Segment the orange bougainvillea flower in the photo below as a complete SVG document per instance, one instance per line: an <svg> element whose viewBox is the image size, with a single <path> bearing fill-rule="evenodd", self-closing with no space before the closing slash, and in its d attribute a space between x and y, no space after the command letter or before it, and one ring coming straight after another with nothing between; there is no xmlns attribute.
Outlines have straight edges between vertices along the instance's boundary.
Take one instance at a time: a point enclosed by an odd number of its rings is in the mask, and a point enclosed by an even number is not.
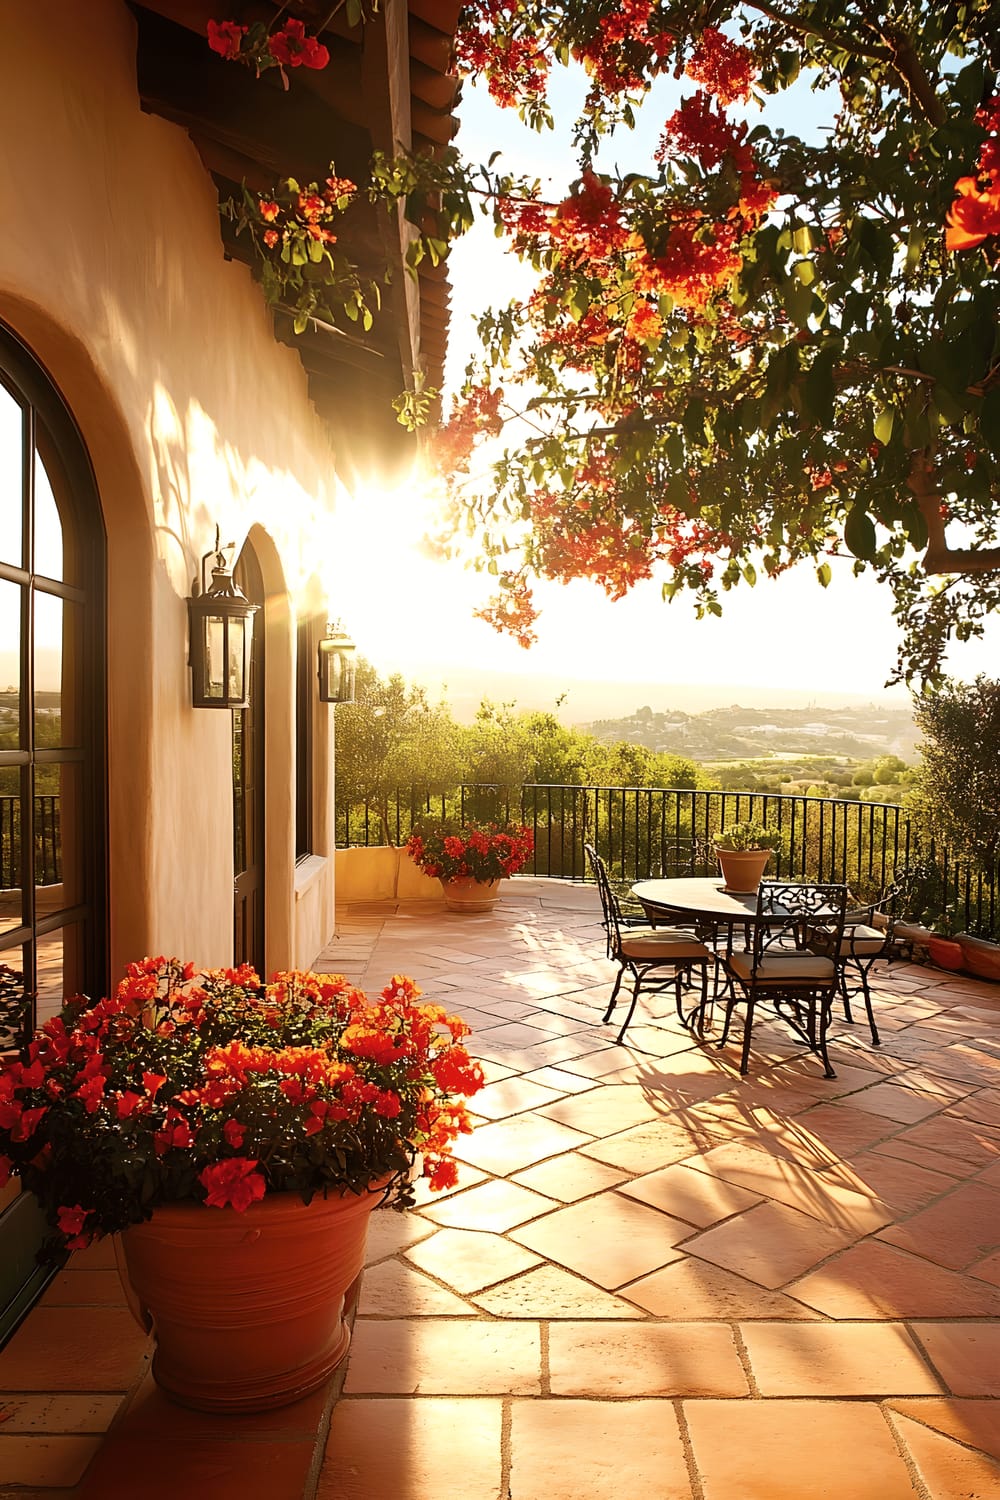
<svg viewBox="0 0 1000 1500"><path fill-rule="evenodd" d="M256 1159L233 1157L205 1167L199 1175L199 1180L206 1189L206 1206L221 1207L231 1206L238 1212L245 1212L251 1204L263 1198L266 1186L264 1177L257 1171L258 1163Z"/></svg>
<svg viewBox="0 0 1000 1500"><path fill-rule="evenodd" d="M992 175L986 187L981 187L978 179L970 176L959 179L954 186L959 195L947 214L946 248L951 251L975 248L991 236L1000 235L1000 176Z"/></svg>

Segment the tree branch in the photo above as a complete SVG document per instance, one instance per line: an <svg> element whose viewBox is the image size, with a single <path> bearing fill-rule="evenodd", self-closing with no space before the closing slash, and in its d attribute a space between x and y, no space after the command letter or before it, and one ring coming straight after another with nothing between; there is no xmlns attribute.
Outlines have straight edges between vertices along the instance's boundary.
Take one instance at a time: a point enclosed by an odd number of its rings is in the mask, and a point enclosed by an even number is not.
<svg viewBox="0 0 1000 1500"><path fill-rule="evenodd" d="M923 453L914 456L908 486L915 497L928 529L928 544L923 557L923 569L928 575L949 574L978 575L1000 571L1000 547L978 549L949 547L946 535L946 520L942 512L941 498L932 482L929 467Z"/></svg>

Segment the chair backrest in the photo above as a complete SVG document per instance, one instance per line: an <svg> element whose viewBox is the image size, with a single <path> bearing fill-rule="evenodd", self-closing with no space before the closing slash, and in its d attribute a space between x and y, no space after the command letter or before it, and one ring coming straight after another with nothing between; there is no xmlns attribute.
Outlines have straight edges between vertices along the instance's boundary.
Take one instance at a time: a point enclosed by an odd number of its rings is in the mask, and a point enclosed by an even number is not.
<svg viewBox="0 0 1000 1500"><path fill-rule="evenodd" d="M767 881L762 880L758 889L757 906L757 921L754 928L753 967L755 971L766 951L783 934L793 934L799 947L807 927L823 926L836 952L843 936L848 891L846 884Z"/></svg>
<svg viewBox="0 0 1000 1500"><path fill-rule="evenodd" d="M621 937L620 910L618 901L609 879L605 862L590 843L584 845L586 855L597 885L601 901L609 956L614 956L620 947Z"/></svg>

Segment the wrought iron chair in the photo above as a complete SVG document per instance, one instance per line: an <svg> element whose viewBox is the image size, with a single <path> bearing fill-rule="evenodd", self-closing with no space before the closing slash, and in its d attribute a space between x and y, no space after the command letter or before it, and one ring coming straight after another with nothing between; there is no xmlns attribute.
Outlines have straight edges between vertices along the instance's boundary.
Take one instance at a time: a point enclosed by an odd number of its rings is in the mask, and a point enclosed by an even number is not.
<svg viewBox="0 0 1000 1500"><path fill-rule="evenodd" d="M806 943L812 952L833 958L838 968L838 986L843 1003L846 1020L854 1024L850 1001L859 995L863 998L873 1045L880 1046L880 1037L874 1017L868 977L874 964L881 959L891 960L894 953L894 933L897 900L904 889L901 880L890 885L873 901L865 905L852 906L846 913L843 933L839 944L834 948L829 931L823 926L807 929ZM849 983L849 971L853 976L853 983Z"/></svg>
<svg viewBox="0 0 1000 1500"><path fill-rule="evenodd" d="M634 980L631 1002L617 1037L622 1043L642 989L658 991L673 986L677 1013L684 1024L689 1024L682 1007L682 982L691 984L694 971L700 969L700 1000L695 1013L703 1014L708 998L708 968L716 962L715 954L689 930L669 925L638 927L622 915L619 901L611 885L605 863L592 845L586 844L585 851L601 896L607 956L620 966L603 1020L605 1024L611 1021L625 972L629 973Z"/></svg>
<svg viewBox="0 0 1000 1500"><path fill-rule="evenodd" d="M847 893L846 885L762 881L759 888L751 943L747 950L728 952L722 961L728 979L724 1022L718 1048L725 1046L735 1006L743 1002L745 1011L740 1074L747 1074L755 1012L762 1001L772 1005L777 1016L789 1025L797 1037L821 1058L827 1078L837 1076L829 1060L826 1042L833 1001L839 987L839 966L833 957L808 951L802 947L803 931L824 931L835 953L843 938Z"/></svg>

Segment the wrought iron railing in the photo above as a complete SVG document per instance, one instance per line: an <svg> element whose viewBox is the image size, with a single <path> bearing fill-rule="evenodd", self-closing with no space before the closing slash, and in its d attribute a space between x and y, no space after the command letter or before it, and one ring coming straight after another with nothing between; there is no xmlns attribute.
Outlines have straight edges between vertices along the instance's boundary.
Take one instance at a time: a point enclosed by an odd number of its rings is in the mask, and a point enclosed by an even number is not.
<svg viewBox="0 0 1000 1500"><path fill-rule="evenodd" d="M58 794L41 794L34 797L35 885L56 885L62 877L60 822L60 798ZM0 889L11 889L21 885L21 800L13 796L0 796Z"/></svg>
<svg viewBox="0 0 1000 1500"><path fill-rule="evenodd" d="M583 844L594 843L618 883L714 870L711 847L715 835L736 823L751 818L782 834L782 848L775 854L774 873L787 877L846 882L857 896L870 899L904 873L909 874L911 916L928 919L954 904L957 925L984 935L1000 935L1000 872L986 870L959 853L929 843L922 846L906 813L898 804L763 792L542 784L525 784L518 792L499 786L464 784L445 792L416 787L401 790L383 801L380 808L360 805L337 808L337 846L404 842L418 823L453 819L518 820L530 826L535 836L535 853L526 873L575 880L589 879Z"/></svg>

